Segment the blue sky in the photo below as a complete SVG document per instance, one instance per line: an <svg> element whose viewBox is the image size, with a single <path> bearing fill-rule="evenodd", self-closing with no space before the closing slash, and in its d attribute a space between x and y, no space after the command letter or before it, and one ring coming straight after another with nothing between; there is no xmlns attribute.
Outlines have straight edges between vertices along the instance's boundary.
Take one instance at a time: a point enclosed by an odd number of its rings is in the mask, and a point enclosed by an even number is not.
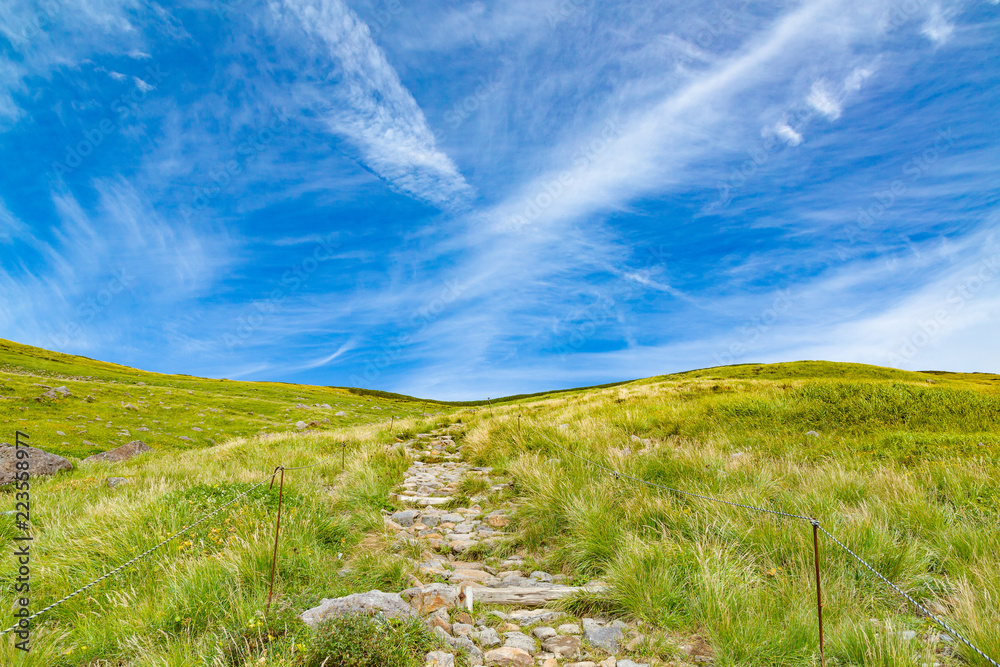
<svg viewBox="0 0 1000 667"><path fill-rule="evenodd" d="M157 3L146 0L5 0L0 12L0 337L161 372L369 387L439 398L475 398L604 382L729 363L826 358L914 369L1000 371L1000 201L1000 4L941 0L807 0L800 2L684 2L301 0Z"/></svg>

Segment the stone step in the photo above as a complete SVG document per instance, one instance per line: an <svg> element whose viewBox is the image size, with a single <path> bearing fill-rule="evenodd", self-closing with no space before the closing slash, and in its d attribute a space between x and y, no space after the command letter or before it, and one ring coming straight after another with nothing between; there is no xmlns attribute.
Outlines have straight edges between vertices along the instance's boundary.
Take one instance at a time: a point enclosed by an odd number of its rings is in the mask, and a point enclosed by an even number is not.
<svg viewBox="0 0 1000 667"><path fill-rule="evenodd" d="M444 497L428 497L412 496L396 494L392 494L392 499L399 502L427 506L433 506L444 505L452 501L452 497L448 496Z"/></svg>

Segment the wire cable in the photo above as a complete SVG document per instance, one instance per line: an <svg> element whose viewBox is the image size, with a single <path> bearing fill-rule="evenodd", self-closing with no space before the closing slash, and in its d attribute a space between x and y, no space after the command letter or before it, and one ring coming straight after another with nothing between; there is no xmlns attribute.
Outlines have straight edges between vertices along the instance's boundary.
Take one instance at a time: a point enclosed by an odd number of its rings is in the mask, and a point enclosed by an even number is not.
<svg viewBox="0 0 1000 667"><path fill-rule="evenodd" d="M669 487L631 476L591 460L557 443L535 429L529 426L534 433L558 448L597 468L604 470L616 478L623 478L652 487L683 495L763 513L768 513L790 518L808 521L900 595L907 600L943 629L965 644L994 667L1000 667L998 663L925 607L892 582L823 527L818 519L786 512L737 503Z"/></svg>
<svg viewBox="0 0 1000 667"><path fill-rule="evenodd" d="M21 627L25 627L24 624L62 604L95 585L129 567L161 548L176 538L209 519L224 509L247 495L254 490L268 483L281 469L280 465L269 477L240 494L197 521L183 528L154 546L107 573L70 593L55 602L23 619L19 620L16 624L0 632L0 637Z"/></svg>

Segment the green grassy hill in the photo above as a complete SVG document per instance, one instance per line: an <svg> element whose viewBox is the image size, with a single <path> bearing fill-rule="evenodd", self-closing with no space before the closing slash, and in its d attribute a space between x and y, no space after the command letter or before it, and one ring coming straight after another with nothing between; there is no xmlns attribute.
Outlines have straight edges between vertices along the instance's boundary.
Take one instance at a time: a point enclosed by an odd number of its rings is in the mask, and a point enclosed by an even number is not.
<svg viewBox="0 0 1000 667"><path fill-rule="evenodd" d="M122 366L49 351L0 339L0 421L12 432L0 435L5 442L13 438L12 426L31 434L33 444L56 454L81 458L138 439L155 448L182 449L210 446L228 438L298 430L296 424L304 421L311 429L330 431L341 427L415 416L443 410L442 403L401 396L337 388L277 383L203 379L189 376L151 373ZM52 398L43 396L49 389L65 386L71 395Z"/></svg>
<svg viewBox="0 0 1000 667"><path fill-rule="evenodd" d="M419 574L412 562L431 555L385 531L382 512L401 508L390 494L412 461L393 444L436 428L450 428L467 464L492 467L491 476L511 482L501 490L471 478L459 488L489 507L508 506L514 510L507 540L476 555L487 567L516 552L532 566L579 581L600 577L611 588L563 603L571 615L598 614L641 622L646 639L633 656L653 665L686 665L679 647L696 637L712 650L715 667L817 665L811 527L616 479L561 449L653 483L734 501L814 516L911 595L946 617L995 658L1000 648L1000 375L918 372L814 361L705 369L609 385L494 400L490 409L353 390L159 375L0 341L0 421L8 442L16 427L29 433L35 446L71 457L77 469L31 482L35 610L108 571L266 478L276 465L316 467L288 473L275 605L265 611L277 491L263 487L142 562L37 619L30 657L0 640L0 665L57 667L306 666L322 662L310 647L315 635L293 617L322 598L370 590L401 591ZM937 632L871 574L824 540L825 607L829 664L907 667L924 662L985 667L987 662L953 644L943 652ZM155 450L125 463L80 464L77 458L139 438ZM14 604L15 561L0 560L0 609ZM0 542L9 545L17 531L0 521ZM48 387L68 387L69 397L42 398ZM14 490L3 487L0 504L14 507ZM112 475L131 482L112 490L103 481ZM319 424L302 433L295 425L300 420Z"/></svg>

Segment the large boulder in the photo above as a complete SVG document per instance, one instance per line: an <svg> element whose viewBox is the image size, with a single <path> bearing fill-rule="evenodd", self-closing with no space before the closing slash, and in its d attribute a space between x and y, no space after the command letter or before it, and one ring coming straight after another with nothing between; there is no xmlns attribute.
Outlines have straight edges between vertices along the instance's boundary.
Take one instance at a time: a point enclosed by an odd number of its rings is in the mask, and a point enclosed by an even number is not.
<svg viewBox="0 0 1000 667"><path fill-rule="evenodd" d="M72 464L66 459L43 450L28 446L20 448L28 452L28 458L19 460L26 460L29 465L28 472L31 478L40 475L51 475L61 470L69 470L73 468ZM0 443L0 486L15 481L17 472L17 448L7 443Z"/></svg>
<svg viewBox="0 0 1000 667"><path fill-rule="evenodd" d="M373 614L380 613L392 618L418 618L417 613L397 594L373 590L366 593L355 594L335 599L323 599L319 606L305 611L299 616L306 625L313 626L325 620L353 614Z"/></svg>
<svg viewBox="0 0 1000 667"><path fill-rule="evenodd" d="M117 448L96 454L83 459L82 463L89 463L101 461L110 462L118 462L127 460L135 456L153 450L143 442L139 440L135 440L128 443Z"/></svg>

